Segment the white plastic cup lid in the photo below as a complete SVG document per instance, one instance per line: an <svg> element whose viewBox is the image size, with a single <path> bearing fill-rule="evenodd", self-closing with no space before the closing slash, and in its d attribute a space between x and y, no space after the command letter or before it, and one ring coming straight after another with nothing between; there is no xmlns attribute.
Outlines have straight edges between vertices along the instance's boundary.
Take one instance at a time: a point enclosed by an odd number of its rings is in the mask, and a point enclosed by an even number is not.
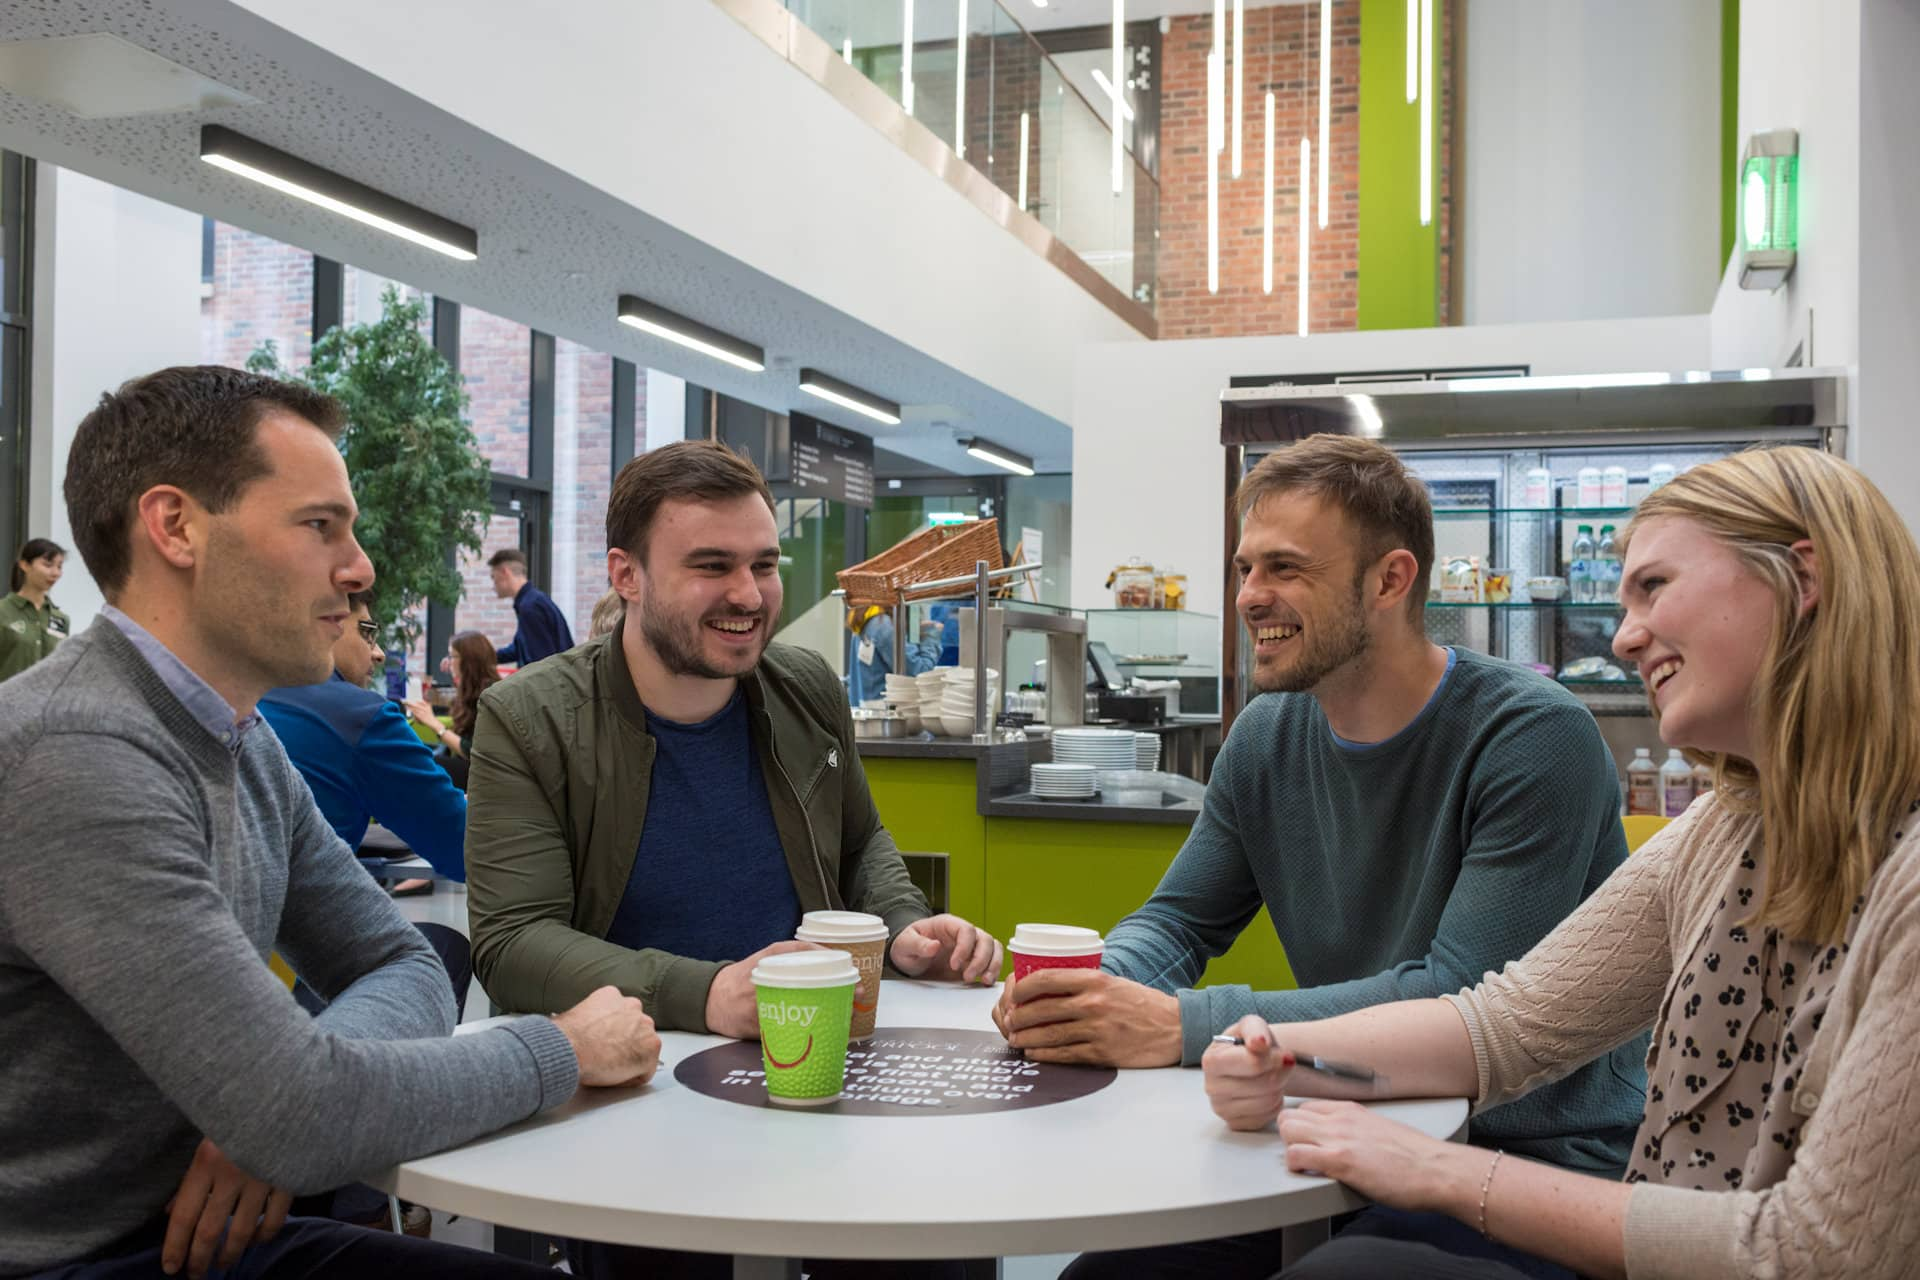
<svg viewBox="0 0 1920 1280"><path fill-rule="evenodd" d="M867 913L831 910L806 912L795 935L798 940L822 944L884 941L888 936L888 928L881 917Z"/></svg>
<svg viewBox="0 0 1920 1280"><path fill-rule="evenodd" d="M1030 955L1061 956L1077 956L1098 953L1103 950L1104 942L1099 931L1079 926L1046 924L1018 924L1011 942L1011 949Z"/></svg>
<svg viewBox="0 0 1920 1280"><path fill-rule="evenodd" d="M771 955L760 960L751 974L755 986L794 989L832 987L858 984L859 975L847 953L835 950L810 950Z"/></svg>

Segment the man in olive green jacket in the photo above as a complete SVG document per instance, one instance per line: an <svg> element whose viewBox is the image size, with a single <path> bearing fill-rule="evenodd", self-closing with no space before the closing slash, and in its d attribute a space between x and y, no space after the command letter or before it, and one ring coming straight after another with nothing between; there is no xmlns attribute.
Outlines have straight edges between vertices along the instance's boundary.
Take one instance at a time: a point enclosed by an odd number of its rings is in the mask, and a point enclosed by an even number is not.
<svg viewBox="0 0 1920 1280"><path fill-rule="evenodd" d="M801 911L847 908L879 915L889 927L888 961L908 976L991 982L999 973L1002 951L990 936L955 916L932 916L875 809L855 747L843 686L825 661L807 650L767 643L782 600L770 491L750 462L717 445L689 441L656 450L627 464L615 482L608 507L609 574L627 609L613 633L537 663L488 690L480 702L472 750L466 851L475 970L496 1003L513 1011L564 1008L602 984L638 997L661 1028L758 1036L751 969L762 954L806 946L791 940Z"/></svg>

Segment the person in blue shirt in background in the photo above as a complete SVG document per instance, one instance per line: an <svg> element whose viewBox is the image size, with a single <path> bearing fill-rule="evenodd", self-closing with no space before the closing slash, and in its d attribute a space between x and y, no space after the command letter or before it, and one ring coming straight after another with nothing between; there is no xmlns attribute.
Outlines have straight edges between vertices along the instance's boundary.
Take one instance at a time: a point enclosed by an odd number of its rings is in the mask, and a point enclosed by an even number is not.
<svg viewBox="0 0 1920 1280"><path fill-rule="evenodd" d="M358 850L372 817L400 837L444 878L465 882L466 797L452 783L398 706L365 687L374 665L383 660L364 592L349 597L354 623L334 645L335 675L321 684L273 689L260 700L260 709L308 785L323 816L348 846ZM431 881L405 882L395 892L422 892Z"/></svg>
<svg viewBox="0 0 1920 1280"><path fill-rule="evenodd" d="M517 624L516 634L508 645L497 650L497 661L523 667L546 657L571 649L575 643L565 616L551 598L528 580L528 568L524 553L516 548L504 548L496 552L487 560L494 590L498 597L512 600Z"/></svg>
<svg viewBox="0 0 1920 1280"><path fill-rule="evenodd" d="M895 626L889 613L877 606L852 607L847 615L850 635L847 664L850 701L856 708L864 700L885 698L886 675L893 670ZM906 675L920 675L937 665L940 649L941 624L929 618L921 624L919 641L906 645Z"/></svg>

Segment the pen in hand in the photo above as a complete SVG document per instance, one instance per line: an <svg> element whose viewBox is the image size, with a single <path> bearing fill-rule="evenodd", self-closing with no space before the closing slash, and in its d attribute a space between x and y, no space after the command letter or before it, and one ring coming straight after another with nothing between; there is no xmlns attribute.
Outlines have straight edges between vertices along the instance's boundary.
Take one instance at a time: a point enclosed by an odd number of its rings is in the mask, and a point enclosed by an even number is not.
<svg viewBox="0 0 1920 1280"><path fill-rule="evenodd" d="M1373 1070L1359 1066L1331 1061L1315 1056L1296 1058L1295 1067L1337 1079L1378 1086L1379 1079ZM1224 1034L1211 1036L1212 1042L1244 1047L1246 1042L1243 1037Z"/></svg>

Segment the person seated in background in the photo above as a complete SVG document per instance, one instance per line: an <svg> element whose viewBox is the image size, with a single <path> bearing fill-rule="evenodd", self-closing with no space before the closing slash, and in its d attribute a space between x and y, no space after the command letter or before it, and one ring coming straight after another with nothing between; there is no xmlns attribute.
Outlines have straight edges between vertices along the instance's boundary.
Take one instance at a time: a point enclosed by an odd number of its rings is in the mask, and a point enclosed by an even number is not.
<svg viewBox="0 0 1920 1280"><path fill-rule="evenodd" d="M449 668L454 693L450 710L451 729L442 721L431 705L422 699L405 704L412 719L435 735L442 749L435 757L460 789L465 792L468 780L468 765L479 696L501 679L496 664L494 647L481 632L469 630L456 633L449 642Z"/></svg>
<svg viewBox="0 0 1920 1280"><path fill-rule="evenodd" d="M1920 552L1900 515L1864 475L1829 453L1793 447L1751 451L1694 467L1643 499L1623 538L1625 613L1612 647L1643 678L1662 741L1714 769L1716 786L1637 852L1581 909L1525 956L1468 990L1319 1021L1237 1023L1245 1047L1214 1046L1203 1064L1212 1108L1234 1129L1279 1128L1290 1168L1318 1170L1381 1203L1451 1215L1477 1234L1591 1277L1907 1277L1916 1268L1908 1207L1920 1200L1920 1092L1913 1087L1912 1049L1920 1031ZM1484 1113L1605 1054L1653 1025L1644 1113L1622 1182L1429 1139L1349 1102L1317 1101L1281 1113L1281 1093L1328 1099L1355 1096L1289 1065L1309 1053L1366 1064L1389 1080L1393 1096L1466 1096ZM1454 1276L1450 1260L1406 1242L1336 1237L1286 1272L1289 1277ZM1487 1265L1473 1275L1510 1280L1513 1270Z"/></svg>
<svg viewBox="0 0 1920 1280"><path fill-rule="evenodd" d="M503 548L493 553L487 562L496 597L511 600L516 620L516 632L511 642L496 651L496 661L522 667L573 647L574 641L565 616L548 595L529 581L526 557L519 548Z"/></svg>
<svg viewBox="0 0 1920 1280"><path fill-rule="evenodd" d="M855 707L868 700L886 698L886 676L893 671L895 624L889 613L877 606L856 606L848 612L849 643L847 659L849 698ZM918 675L933 669L939 658L940 623L929 619L921 622L918 642L910 642L905 649L906 675Z"/></svg>
<svg viewBox="0 0 1920 1280"><path fill-rule="evenodd" d="M112 1280L244 1264L246 1276L544 1277L546 1269L436 1242L285 1215L289 1192L318 1192L564 1104L582 1086L647 1081L656 1067L660 1040L637 1001L604 988L557 1017L528 1016L455 1039L449 979L426 941L356 864L256 710L267 689L324 680L351 617L348 594L368 589L374 572L351 533L357 511L336 439L343 421L339 403L300 386L221 367L163 369L108 393L77 427L63 487L79 552L109 603L92 627L0 690L0 829L36 834L0 843L0 1033L7 1060L0 1110L0 1274ZM330 1004L310 1018L265 964L277 950Z"/></svg>
<svg viewBox="0 0 1920 1280"><path fill-rule="evenodd" d="M273 729L334 832L357 852L372 820L377 820L448 879L463 881L466 801L393 702L365 687L375 666L384 661L364 590L349 597L350 623L332 647L333 671L322 683L271 689L260 698L259 711ZM431 890L432 880L408 880L394 887L401 896Z"/></svg>
<svg viewBox="0 0 1920 1280"><path fill-rule="evenodd" d="M617 591L610 587L597 599L591 614L588 640L594 640L610 633L624 615L625 604Z"/></svg>
<svg viewBox="0 0 1920 1280"><path fill-rule="evenodd" d="M1595 889L1626 858L1613 758L1593 718L1570 692L1525 667L1428 641L1422 616L1433 557L1432 513L1424 486L1389 448L1357 438L1318 434L1269 455L1246 477L1239 495L1238 611L1253 647L1255 697L1235 721L1209 782L1200 819L1148 902L1109 932L1101 970L1045 970L1009 986L994 1014L1010 1043L1035 1060L1149 1067L1198 1064L1212 1036L1251 1011L1278 1022L1322 1017L1405 998L1456 991L1528 950ZM1474 1116L1469 1140L1521 1151L1569 1169L1618 1175L1640 1104L1642 1044L1628 1044L1530 1098ZM1201 1244L1083 1257L1071 1275L1162 1275L1204 1261L1220 1276L1269 1276L1279 1265L1278 1231ZM1192 988L1266 906L1300 989L1258 992L1234 985ZM1456 1223L1398 1217L1395 1230L1453 1233ZM1378 1223L1391 1212L1374 1209L1360 1217Z"/></svg>
<svg viewBox="0 0 1920 1280"><path fill-rule="evenodd" d="M10 594L0 598L0 681L17 674L53 652L54 648L71 633L67 615L52 604L48 594L63 574L65 549L48 539L34 537L23 544L10 572Z"/></svg>

